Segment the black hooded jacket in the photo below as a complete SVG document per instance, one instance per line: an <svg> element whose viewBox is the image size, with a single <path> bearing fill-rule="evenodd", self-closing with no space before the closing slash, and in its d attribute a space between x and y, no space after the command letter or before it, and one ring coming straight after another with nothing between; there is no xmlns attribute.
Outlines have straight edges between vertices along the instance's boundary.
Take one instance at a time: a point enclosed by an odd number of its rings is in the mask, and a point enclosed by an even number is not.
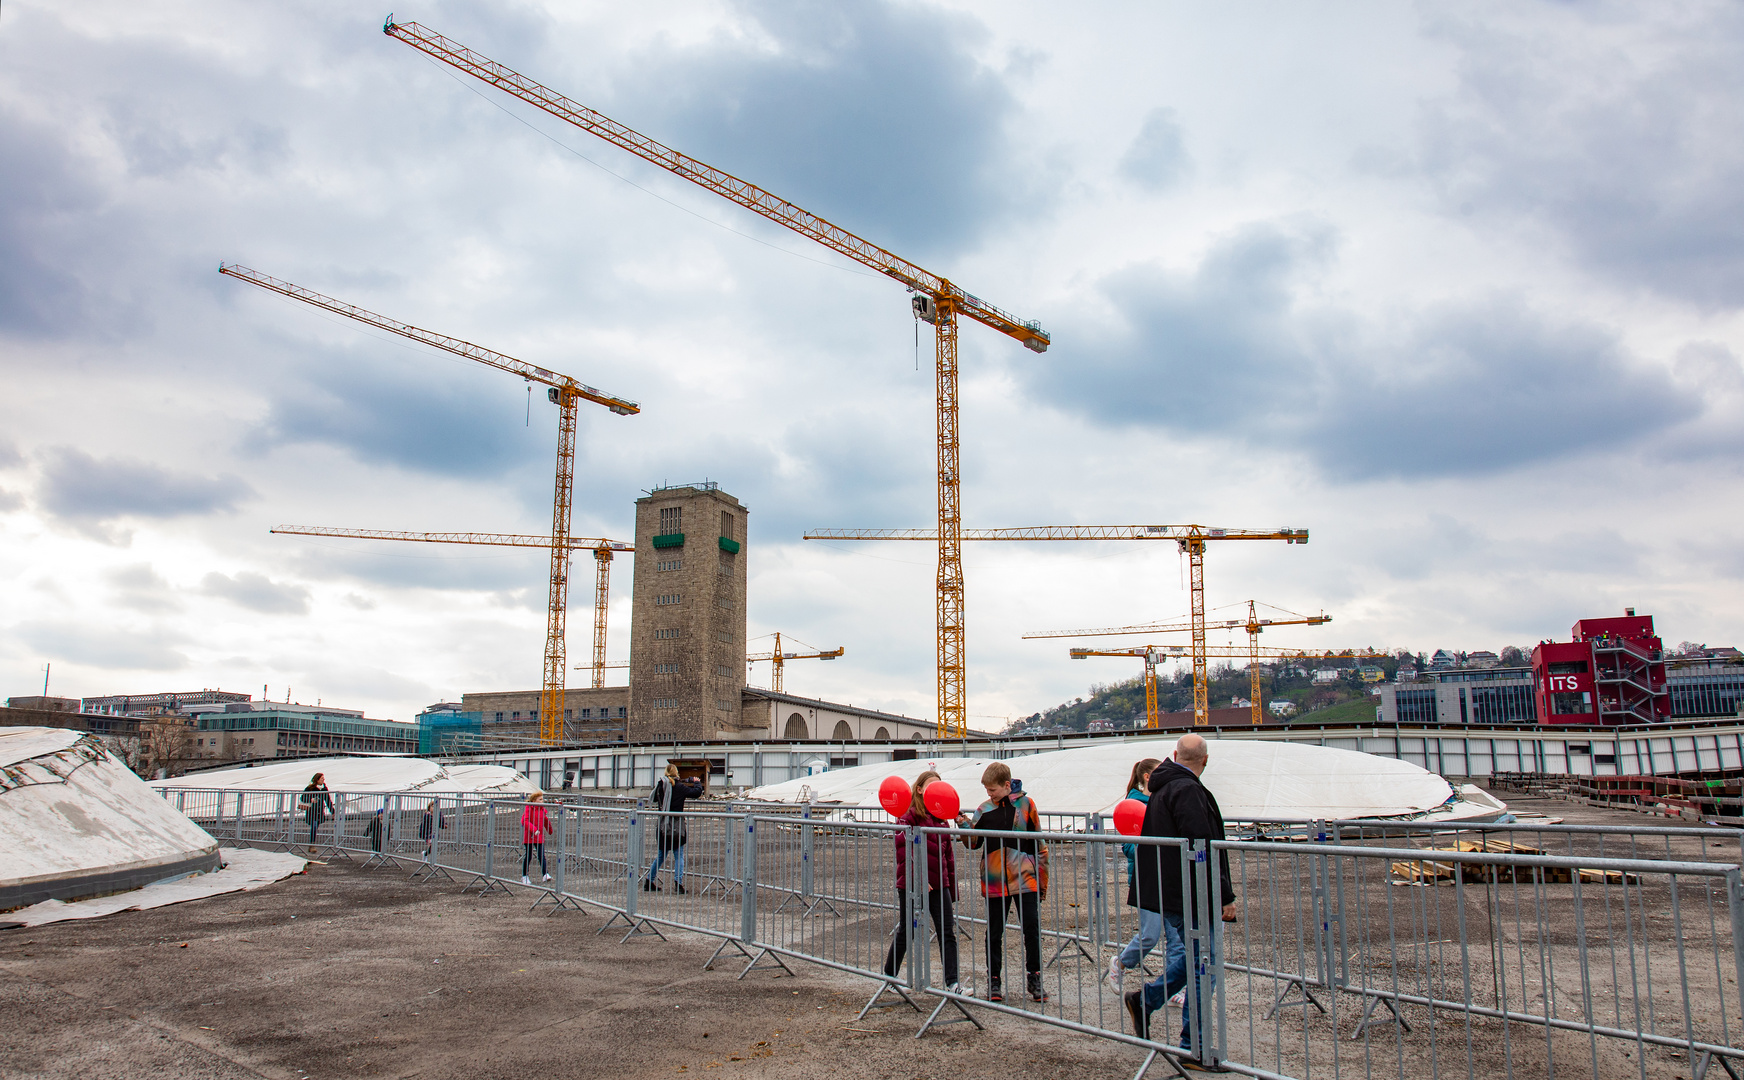
<svg viewBox="0 0 1744 1080"><path fill-rule="evenodd" d="M1221 813L1214 797L1193 772L1171 759L1155 768L1148 782L1150 796L1141 832L1143 836L1215 840L1226 839ZM1183 913L1180 856L1176 848L1137 844L1138 905L1141 909L1179 915ZM1219 852L1220 906L1233 903L1235 899L1228 854L1226 850ZM1196 896L1198 863L1190 864Z"/></svg>

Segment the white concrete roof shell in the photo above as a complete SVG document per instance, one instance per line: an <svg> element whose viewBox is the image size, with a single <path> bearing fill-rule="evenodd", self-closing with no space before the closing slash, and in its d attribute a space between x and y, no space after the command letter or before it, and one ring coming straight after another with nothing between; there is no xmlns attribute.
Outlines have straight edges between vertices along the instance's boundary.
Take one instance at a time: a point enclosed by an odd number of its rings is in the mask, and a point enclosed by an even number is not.
<svg viewBox="0 0 1744 1080"><path fill-rule="evenodd" d="M1355 751L1291 743L1210 739L1210 759L1203 778L1229 821L1283 821L1367 817L1397 817L1429 812L1455 798L1454 789L1442 778L1410 763ZM1126 796L1123 786L1134 763L1146 757L1168 758L1175 745L1170 741L1115 742L1004 759L1043 813L1107 813ZM817 802L840 807L876 807L878 786L890 774L909 780L932 765L955 787L966 810L985 800L979 778L989 759L941 759L879 764L842 769L752 790L746 797L776 801L805 801L800 789L809 786Z"/></svg>
<svg viewBox="0 0 1744 1080"><path fill-rule="evenodd" d="M425 758L394 756L315 759L275 759L244 767L207 771L151 782L151 786L160 790L216 790L262 792L303 790L315 773L324 773L327 787L334 792L369 793L416 792L426 794L460 794L483 793L509 795L529 794L540 789L510 767L490 765L443 765Z"/></svg>
<svg viewBox="0 0 1744 1080"><path fill-rule="evenodd" d="M153 867L172 867L207 856L216 858L217 842L144 783L95 739L65 728L0 728L0 848L0 891L33 887L41 883L80 879L149 877Z"/></svg>

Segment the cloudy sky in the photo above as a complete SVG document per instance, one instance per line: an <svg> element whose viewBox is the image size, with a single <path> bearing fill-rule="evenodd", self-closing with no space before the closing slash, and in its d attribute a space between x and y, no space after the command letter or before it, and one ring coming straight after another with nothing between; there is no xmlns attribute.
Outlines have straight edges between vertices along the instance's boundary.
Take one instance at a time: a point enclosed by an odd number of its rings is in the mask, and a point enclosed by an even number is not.
<svg viewBox="0 0 1744 1080"><path fill-rule="evenodd" d="M1744 365L1744 10L1733 4L1160 4L683 2L663 5L431 3L397 12L920 263L1054 334L1041 357L974 323L962 329L964 511L968 525L1177 523L1313 529L1311 545L1230 544L1208 555L1209 605L1261 602L1335 617L1330 627L1274 635L1278 645L1491 649L1565 635L1574 619L1641 609L1671 642L1741 643ZM848 650L844 661L791 668L789 690L929 717L933 708L932 559L926 546L802 543L807 526L930 527L934 517L932 344L899 286L442 67L380 32L381 12L351 3L5 2L0 27L0 693L73 695L215 687L351 706L399 720L462 692L538 685L546 570L540 554L274 537L274 523L537 532L548 530L555 410L509 376L339 320L218 275L232 261L551 368L644 403L641 416L582 413L574 531L628 538L634 498L659 483L712 479L750 506L751 630ZM1187 607L1180 556L1167 544L971 545L967 553L970 714L988 728L1139 672L1122 661L1068 661L1064 642L1021 641L1023 631L1177 618ZM611 652L627 656L629 563L619 566Z"/></svg>

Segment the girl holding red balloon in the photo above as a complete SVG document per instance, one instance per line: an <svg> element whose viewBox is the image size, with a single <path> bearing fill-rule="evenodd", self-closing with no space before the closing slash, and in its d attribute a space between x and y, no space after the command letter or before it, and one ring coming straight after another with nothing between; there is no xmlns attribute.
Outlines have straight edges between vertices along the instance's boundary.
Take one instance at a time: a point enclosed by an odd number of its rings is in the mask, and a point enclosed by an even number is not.
<svg viewBox="0 0 1744 1080"><path fill-rule="evenodd" d="M1119 992L1125 971L1138 967L1146 956L1158 943L1163 934L1161 914L1139 908L1137 894L1136 846L1128 843L1121 846L1126 860L1128 875L1127 906L1138 908L1138 932L1122 951L1111 958L1106 976ZM1135 835L1140 832L1149 796L1147 785L1150 775L1161 762L1154 758L1145 758L1135 764L1130 775L1125 798L1114 810L1115 827L1122 835Z"/></svg>
<svg viewBox="0 0 1744 1080"><path fill-rule="evenodd" d="M951 838L940 832L925 835L926 864L925 869L926 907L940 943L946 989L958 989L958 945L954 922L954 905L957 898L956 873ZM920 774L911 786L894 776L886 779L880 790L881 803L902 824L916 828L948 828L960 809L958 794L933 771L928 770ZM883 974L894 977L904 959L911 916L910 897L918 898L922 882L914 881L911 893L909 875L908 832L894 835L896 854L896 881L899 903L899 919L895 937L884 961Z"/></svg>

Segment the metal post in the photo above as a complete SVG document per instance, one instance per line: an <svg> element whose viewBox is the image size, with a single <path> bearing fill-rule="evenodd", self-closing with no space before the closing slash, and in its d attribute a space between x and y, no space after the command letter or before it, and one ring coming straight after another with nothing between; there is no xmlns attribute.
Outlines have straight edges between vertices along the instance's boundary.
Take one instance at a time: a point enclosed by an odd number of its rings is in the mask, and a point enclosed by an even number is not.
<svg viewBox="0 0 1744 1080"><path fill-rule="evenodd" d="M637 904L642 875L643 844L642 823L646 800L638 798L634 808L628 816L628 831L626 847L625 880L626 891L625 914L629 916L633 925L637 910Z"/></svg>
<svg viewBox="0 0 1744 1080"><path fill-rule="evenodd" d="M801 814L803 823L801 827L801 886L803 899L809 901L813 894L814 879L813 875L814 829L810 822L812 818L813 801L809 798Z"/></svg>
<svg viewBox="0 0 1744 1080"><path fill-rule="evenodd" d="M565 895L565 870L567 843L568 806L560 804L555 808L558 812L558 820L556 852L555 891L560 896Z"/></svg>
<svg viewBox="0 0 1744 1080"><path fill-rule="evenodd" d="M930 983L930 963L931 949L927 926L929 914L926 910L930 883L927 878L929 860L926 856L927 838L910 826L904 830L904 850L907 863L905 878L907 886L899 902L906 921L908 976L908 984L911 989L919 990Z"/></svg>
<svg viewBox="0 0 1744 1080"><path fill-rule="evenodd" d="M1089 901L1091 905L1090 931L1095 948L1099 950L1109 939L1109 918L1106 902L1106 877L1107 861L1110 845L1097 843L1088 844L1086 852L1089 858L1088 877ZM1095 813L1088 817L1088 831L1092 834L1103 833L1103 819L1101 814Z"/></svg>
<svg viewBox="0 0 1744 1080"><path fill-rule="evenodd" d="M487 883L494 881L494 854L497 836L497 825L496 818L497 802L494 798L488 801L488 831L486 835L484 876Z"/></svg>
<svg viewBox="0 0 1744 1080"><path fill-rule="evenodd" d="M744 838L741 867L741 880L742 884L740 942L745 945L755 944L757 938L756 915L756 896L757 890L756 867L756 842L754 818L748 813L742 817L742 834Z"/></svg>
<svg viewBox="0 0 1744 1080"><path fill-rule="evenodd" d="M1744 870L1734 868L1728 870L1726 876L1727 895L1732 934L1735 972L1739 994L1744 994Z"/></svg>

